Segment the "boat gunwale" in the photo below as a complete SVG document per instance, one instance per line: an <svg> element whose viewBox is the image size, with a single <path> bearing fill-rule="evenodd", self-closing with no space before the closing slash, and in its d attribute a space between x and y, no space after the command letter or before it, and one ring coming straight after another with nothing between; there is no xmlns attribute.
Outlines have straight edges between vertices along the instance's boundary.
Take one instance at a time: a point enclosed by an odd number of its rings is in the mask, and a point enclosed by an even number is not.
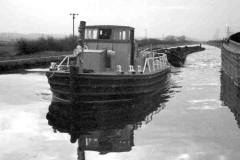
<svg viewBox="0 0 240 160"><path fill-rule="evenodd" d="M228 46L228 44L224 43L222 45L222 48L231 53L231 54L235 54L240 55L240 52L239 52L238 52L235 50L228 49L232 47ZM240 51L240 43L238 43L234 41L230 40L229 43L233 43L232 44L237 46L236 49L238 48L239 50ZM239 59L240 59L240 58L236 58Z"/></svg>
<svg viewBox="0 0 240 160"><path fill-rule="evenodd" d="M137 74L138 73L134 74L111 74L95 73L79 73L75 75L77 76L81 76L83 78L93 78L91 79L100 78L105 79L111 78L115 78L119 79L119 78L123 79L136 78L141 78L146 79L153 78L149 76L159 75L157 74L168 72L166 71L170 70L170 67L167 67L162 69L151 73ZM69 77L70 73L70 72L46 71L46 74L47 78L51 78L51 76L68 77Z"/></svg>
<svg viewBox="0 0 240 160"><path fill-rule="evenodd" d="M230 40L228 41L240 47L240 43L237 42L232 40Z"/></svg>

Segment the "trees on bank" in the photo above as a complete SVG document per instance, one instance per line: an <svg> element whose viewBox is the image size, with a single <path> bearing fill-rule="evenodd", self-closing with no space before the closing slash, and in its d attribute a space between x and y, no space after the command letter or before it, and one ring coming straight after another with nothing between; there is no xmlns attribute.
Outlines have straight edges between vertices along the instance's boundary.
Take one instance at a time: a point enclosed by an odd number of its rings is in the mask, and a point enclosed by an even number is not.
<svg viewBox="0 0 240 160"><path fill-rule="evenodd" d="M70 36L61 39L57 39L52 37L42 37L38 39L34 40L20 39L15 42L14 46L16 50L18 55L26 55L35 53L39 52L50 51L68 51L72 50L77 47L78 41L78 37L74 37Z"/></svg>
<svg viewBox="0 0 240 160"><path fill-rule="evenodd" d="M178 37L172 35L168 35L170 36L167 36L162 40L154 38L148 38L150 39L144 38L146 39L137 40L137 41L139 45L139 47L141 47L152 44L153 45L170 45L179 44L191 42L191 41L186 40L186 36L183 35Z"/></svg>
<svg viewBox="0 0 240 160"><path fill-rule="evenodd" d="M74 38L71 36L69 36L64 38L58 39L60 38L46 37L42 37L38 39L35 40L19 39L14 43L15 50L16 50L18 55L26 55L33 54L38 52L53 51L72 51L77 46L78 42L78 38L76 35ZM158 45L171 45L188 43L191 41L187 41L185 35L177 37L176 36L168 35L170 36L166 36L164 40L162 40L155 38L151 38L147 39L147 38L139 40L135 40L138 42L138 46L141 47L146 46L151 44L155 46Z"/></svg>

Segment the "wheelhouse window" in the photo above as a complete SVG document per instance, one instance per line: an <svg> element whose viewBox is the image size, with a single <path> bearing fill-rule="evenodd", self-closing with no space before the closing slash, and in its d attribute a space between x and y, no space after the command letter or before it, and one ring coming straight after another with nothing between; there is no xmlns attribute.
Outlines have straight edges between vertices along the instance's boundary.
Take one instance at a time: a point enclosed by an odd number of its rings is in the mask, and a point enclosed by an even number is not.
<svg viewBox="0 0 240 160"><path fill-rule="evenodd" d="M85 39L97 39L98 31L97 29L85 29Z"/></svg>
<svg viewBox="0 0 240 160"><path fill-rule="evenodd" d="M114 33L114 40L129 40L130 39L129 36L130 36L130 32L128 32L125 30L115 30Z"/></svg>
<svg viewBox="0 0 240 160"><path fill-rule="evenodd" d="M100 29L99 32L99 39L111 39L112 31L111 29Z"/></svg>

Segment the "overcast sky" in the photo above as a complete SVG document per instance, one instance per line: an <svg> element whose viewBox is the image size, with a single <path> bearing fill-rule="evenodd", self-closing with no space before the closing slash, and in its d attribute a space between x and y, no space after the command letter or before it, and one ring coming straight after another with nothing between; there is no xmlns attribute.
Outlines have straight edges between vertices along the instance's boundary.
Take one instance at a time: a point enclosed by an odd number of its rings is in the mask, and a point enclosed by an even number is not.
<svg viewBox="0 0 240 160"><path fill-rule="evenodd" d="M225 37L226 26L230 26L233 32L237 32L240 31L240 4L239 0L118 0L120 1L114 0L0 0L0 32L36 33L57 34L72 34L72 17L68 14L73 13L79 13L75 20L75 33L77 33L77 27L81 20L86 21L87 25L123 25L130 26L135 28L135 35L138 37L145 37L147 32L147 37L150 38L162 37L168 35L173 35L178 36L185 35L189 37L207 40L212 39L217 31L219 29L219 38Z"/></svg>

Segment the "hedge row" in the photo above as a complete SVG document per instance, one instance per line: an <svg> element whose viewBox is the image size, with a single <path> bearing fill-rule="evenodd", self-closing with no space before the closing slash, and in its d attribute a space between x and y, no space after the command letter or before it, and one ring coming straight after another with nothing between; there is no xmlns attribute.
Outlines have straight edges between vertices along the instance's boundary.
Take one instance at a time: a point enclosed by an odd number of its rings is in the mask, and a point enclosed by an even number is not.
<svg viewBox="0 0 240 160"><path fill-rule="evenodd" d="M18 55L27 55L39 52L50 51L70 51L77 47L78 42L78 38L77 36L73 38L72 36L71 36L60 39L56 39L52 37L43 37L36 40L34 40L20 39L15 42L15 51L16 49ZM189 42L187 41L169 41L156 39L150 38L151 39L147 39L137 40L139 47L141 47L152 44L152 45L169 44L167 45L179 44Z"/></svg>
<svg viewBox="0 0 240 160"><path fill-rule="evenodd" d="M36 40L32 40L22 39L17 40L15 44L15 48L17 52L18 55L26 55L35 53L39 52L50 51L68 51L72 50L77 47L78 42L78 38L76 37L69 36L61 39L56 39L52 37L42 37Z"/></svg>
<svg viewBox="0 0 240 160"><path fill-rule="evenodd" d="M171 40L173 41L163 40L158 39L151 38L147 39L137 40L139 47L143 47L151 44L155 46L156 45L166 45L164 44L169 45L179 44L184 43L182 44L187 43L191 43L191 41L187 41L185 40L181 41L177 41Z"/></svg>

